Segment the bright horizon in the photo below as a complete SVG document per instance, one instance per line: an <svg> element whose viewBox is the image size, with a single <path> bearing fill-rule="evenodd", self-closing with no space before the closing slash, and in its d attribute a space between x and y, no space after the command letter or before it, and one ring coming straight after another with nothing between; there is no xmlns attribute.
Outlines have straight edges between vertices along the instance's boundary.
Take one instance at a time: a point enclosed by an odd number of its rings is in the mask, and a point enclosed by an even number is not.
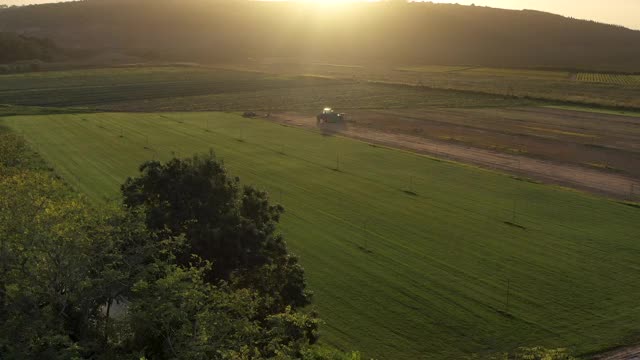
<svg viewBox="0 0 640 360"><path fill-rule="evenodd" d="M520 10L521 9L528 9L544 11L581 19L592 20L605 23L622 25L633 29L640 30L640 0L609 0L605 7L602 0L581 0L578 6L574 0L431 0L436 3L457 3L465 5L489 6L491 7ZM0 0L0 4L9 5L24 5L57 2L49 0ZM343 2L346 0L309 0L319 2Z"/></svg>
<svg viewBox="0 0 640 360"><path fill-rule="evenodd" d="M431 0L436 3L457 3L465 5L489 6L491 7L520 10L525 9L539 10L579 19L592 20L604 23L622 25L633 29L640 30L640 0L610 0L604 5L602 0L583 0L579 2L572 0L455 0L451 1L443 0Z"/></svg>

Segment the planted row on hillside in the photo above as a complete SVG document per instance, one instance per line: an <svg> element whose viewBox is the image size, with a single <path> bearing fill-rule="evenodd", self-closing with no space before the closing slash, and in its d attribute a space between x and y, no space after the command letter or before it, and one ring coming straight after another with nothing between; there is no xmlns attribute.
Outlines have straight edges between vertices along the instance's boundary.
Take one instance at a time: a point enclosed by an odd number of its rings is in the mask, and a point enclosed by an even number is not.
<svg viewBox="0 0 640 360"><path fill-rule="evenodd" d="M626 85L640 85L640 75L629 75L617 74L595 73L580 73L576 75L578 81L589 82L594 82L615 84Z"/></svg>

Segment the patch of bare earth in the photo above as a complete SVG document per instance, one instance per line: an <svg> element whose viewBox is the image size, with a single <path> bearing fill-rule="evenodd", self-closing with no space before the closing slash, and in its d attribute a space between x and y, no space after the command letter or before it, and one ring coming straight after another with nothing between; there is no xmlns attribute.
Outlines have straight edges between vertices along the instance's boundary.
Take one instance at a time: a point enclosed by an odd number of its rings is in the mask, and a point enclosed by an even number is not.
<svg viewBox="0 0 640 360"><path fill-rule="evenodd" d="M640 360L640 344L635 346L627 347L619 349L609 352L598 355L593 357L592 360Z"/></svg>
<svg viewBox="0 0 640 360"><path fill-rule="evenodd" d="M592 114L582 115L567 111L565 115L556 110L526 109L511 110L517 114L497 113L502 110L445 109L441 110L376 111L372 110L351 112L345 125L328 124L318 125L313 114L287 113L272 114L271 121L330 134L337 134L367 142L420 153L506 172L546 183L556 184L624 200L640 200L640 180L622 171L613 171L605 165L600 169L599 154L587 153L601 150L619 157L614 160L620 163L634 162L636 142L628 128L640 129L640 118L616 119L624 131L610 133L611 141L593 146L593 142L608 138L600 135L602 118L597 118ZM559 148L584 149L563 157ZM489 140L496 144L495 150L479 144L480 140ZM577 127L571 123L571 116L579 118ZM559 160L545 158L555 152ZM562 123L554 123L554 117L565 119ZM594 124L593 130L586 125L589 121ZM518 119L524 113L524 119ZM453 138L449 134L457 134ZM585 165L591 163L595 166Z"/></svg>

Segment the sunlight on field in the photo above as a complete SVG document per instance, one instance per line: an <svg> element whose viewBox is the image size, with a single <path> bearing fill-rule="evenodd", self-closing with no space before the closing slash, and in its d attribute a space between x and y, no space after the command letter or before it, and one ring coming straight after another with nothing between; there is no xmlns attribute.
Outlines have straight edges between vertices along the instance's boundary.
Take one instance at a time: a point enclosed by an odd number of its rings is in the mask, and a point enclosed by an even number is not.
<svg viewBox="0 0 640 360"><path fill-rule="evenodd" d="M569 73L564 71L554 71L523 69L492 68L473 66L455 66L433 65L426 65L424 66L400 67L395 69L398 71L436 73L452 73L463 74L473 76L506 76L539 79L552 79L561 80L569 78Z"/></svg>

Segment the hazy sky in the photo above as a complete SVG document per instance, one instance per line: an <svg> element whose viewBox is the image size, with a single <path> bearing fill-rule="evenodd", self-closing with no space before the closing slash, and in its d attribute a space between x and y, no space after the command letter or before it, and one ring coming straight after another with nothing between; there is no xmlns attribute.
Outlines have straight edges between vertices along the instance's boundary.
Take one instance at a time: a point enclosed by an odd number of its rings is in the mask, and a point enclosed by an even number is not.
<svg viewBox="0 0 640 360"><path fill-rule="evenodd" d="M474 3L478 5L503 8L520 9L531 9L540 10L582 19L594 20L607 23L623 25L631 28L640 30L640 0L528 0L458 0L452 1L432 0L432 2L470 4Z"/></svg>
<svg viewBox="0 0 640 360"><path fill-rule="evenodd" d="M521 9L525 8L546 11L577 18L596 20L602 22L624 25L631 28L640 30L640 0L432 0L432 2L469 4L473 3L479 5L504 8ZM17 5L51 2L51 0L0 0L0 4Z"/></svg>

